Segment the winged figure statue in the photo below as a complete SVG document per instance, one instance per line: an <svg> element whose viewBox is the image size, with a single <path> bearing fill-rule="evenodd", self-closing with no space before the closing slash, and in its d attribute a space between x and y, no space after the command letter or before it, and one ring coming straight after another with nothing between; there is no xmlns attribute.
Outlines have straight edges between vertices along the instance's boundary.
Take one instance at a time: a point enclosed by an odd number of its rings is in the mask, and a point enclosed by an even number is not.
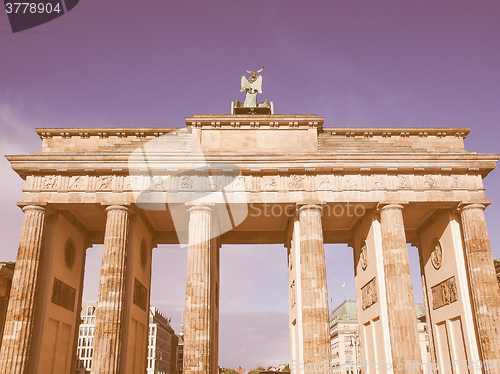
<svg viewBox="0 0 500 374"><path fill-rule="evenodd" d="M256 71L246 70L250 77L242 76L240 82L240 92L245 92L245 99L243 103L238 100L231 102L231 114L241 115L252 114L266 115L267 114L274 114L274 109L273 102L266 99L265 102L257 103L257 94L262 92L262 85L263 79L261 75L259 75L264 69L264 67Z"/></svg>
<svg viewBox="0 0 500 374"><path fill-rule="evenodd" d="M241 77L240 92L246 91L246 95L245 100L243 106L246 107L257 107L257 93L262 93L262 85L263 79L261 75L257 75L262 71L263 71L264 67L262 69L255 71L251 71L245 70L252 75L248 79L244 76Z"/></svg>

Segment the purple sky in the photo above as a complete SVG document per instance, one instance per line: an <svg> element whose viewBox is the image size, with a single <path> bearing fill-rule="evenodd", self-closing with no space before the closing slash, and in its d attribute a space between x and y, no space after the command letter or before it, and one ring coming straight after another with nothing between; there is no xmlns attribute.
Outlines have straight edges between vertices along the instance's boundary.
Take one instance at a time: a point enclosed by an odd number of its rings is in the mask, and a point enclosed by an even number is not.
<svg viewBox="0 0 500 374"><path fill-rule="evenodd" d="M485 153L499 152L500 78L500 4L497 0L467 1L300 1L280 0L247 2L235 1L102 1L83 1L65 16L34 29L12 35L6 14L0 13L0 154L26 153L39 150L40 142L32 129L40 127L153 126L184 127L184 117L194 114L228 113L230 100L244 98L239 92L239 80L245 69L257 69L264 66L264 93L259 97L273 100L278 114L313 113L326 117L325 126L461 126L473 128L466 142L467 149ZM283 248L278 246L235 246L222 248L221 321L220 365L250 367L288 361L286 259ZM164 246L155 250L152 303L173 317L173 326L178 329L183 301L185 269L185 251ZM0 163L2 213L0 217L1 260L15 260L22 216L15 203L21 199L22 183L3 158ZM347 298L354 295L351 251L345 246L328 246L326 251L330 295L335 306L344 299L344 290L339 285L345 280ZM488 198L494 202L486 211L494 255L500 258L500 232L496 228L500 222L500 172L494 171L485 181ZM89 250L85 296L89 301L96 296L100 248Z"/></svg>

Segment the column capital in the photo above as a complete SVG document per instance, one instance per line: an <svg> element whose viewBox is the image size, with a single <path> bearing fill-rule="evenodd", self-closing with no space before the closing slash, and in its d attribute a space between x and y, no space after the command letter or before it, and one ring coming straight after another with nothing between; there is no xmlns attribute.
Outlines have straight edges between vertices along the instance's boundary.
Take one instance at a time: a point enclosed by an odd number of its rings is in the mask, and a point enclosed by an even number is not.
<svg viewBox="0 0 500 374"><path fill-rule="evenodd" d="M57 213L57 210L51 207L45 203L31 203L21 202L17 204L20 209L25 213L28 211L37 211L44 212L47 216L52 215Z"/></svg>
<svg viewBox="0 0 500 374"><path fill-rule="evenodd" d="M188 212L201 211L199 210L206 211L212 213L215 206L215 204L213 203L186 203L186 208Z"/></svg>
<svg viewBox="0 0 500 374"><path fill-rule="evenodd" d="M25 212L29 210L38 210L43 212L47 212L47 209L44 207L40 205L27 205L21 208L23 212Z"/></svg>
<svg viewBox="0 0 500 374"><path fill-rule="evenodd" d="M296 206L296 211L298 212L304 210L312 209L322 211L323 207L326 204L324 203L316 202L314 203L297 203Z"/></svg>
<svg viewBox="0 0 500 374"><path fill-rule="evenodd" d="M458 212L460 212L471 209L480 209L484 211L486 208L490 203L491 202L485 202L479 203L475 202L477 203L460 203L458 207L457 208Z"/></svg>
<svg viewBox="0 0 500 374"><path fill-rule="evenodd" d="M107 206L105 210L107 211L118 210L122 210L126 212L130 212L130 208L124 204L125 205L116 204L115 205L111 205Z"/></svg>
<svg viewBox="0 0 500 374"><path fill-rule="evenodd" d="M404 203L379 203L377 206L377 211L381 211L391 209L396 209L403 210L404 208Z"/></svg>

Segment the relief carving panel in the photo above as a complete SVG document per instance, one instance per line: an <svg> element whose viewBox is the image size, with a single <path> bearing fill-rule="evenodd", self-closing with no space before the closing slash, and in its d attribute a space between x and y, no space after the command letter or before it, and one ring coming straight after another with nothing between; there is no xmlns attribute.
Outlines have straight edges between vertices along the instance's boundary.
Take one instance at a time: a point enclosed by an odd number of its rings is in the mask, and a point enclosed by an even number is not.
<svg viewBox="0 0 500 374"><path fill-rule="evenodd" d="M316 181L317 189L320 190L331 190L332 188L332 184L329 175L319 175L317 176L316 177Z"/></svg>
<svg viewBox="0 0 500 374"><path fill-rule="evenodd" d="M305 176L303 175L298 175L294 174L289 177L289 190L303 190L305 186L304 185Z"/></svg>
<svg viewBox="0 0 500 374"><path fill-rule="evenodd" d="M407 189L412 187L410 176L408 175L400 174L402 175L398 175L398 181L397 188L400 189Z"/></svg>
<svg viewBox="0 0 500 374"><path fill-rule="evenodd" d="M74 311L74 307L76 294L76 289L56 278L54 278L52 293L51 302L68 310L72 312Z"/></svg>
<svg viewBox="0 0 500 374"><path fill-rule="evenodd" d="M136 278L134 280L134 284L133 303L143 310L143 311L147 311L148 297L148 291L146 287Z"/></svg>
<svg viewBox="0 0 500 374"><path fill-rule="evenodd" d="M40 189L44 190L47 189L56 189L58 186L58 176L54 175L49 175L42 177L40 187Z"/></svg>
<svg viewBox="0 0 500 374"><path fill-rule="evenodd" d="M182 175L180 178L180 189L183 190L193 190L194 186L194 177L189 175Z"/></svg>
<svg viewBox="0 0 500 374"><path fill-rule="evenodd" d="M455 277L454 276L436 285L431 288L432 292L432 300L433 310L437 309L455 302L458 300L457 286L456 285Z"/></svg>
<svg viewBox="0 0 500 374"><path fill-rule="evenodd" d="M346 190L354 190L358 189L360 185L358 176L356 175L347 175L343 177L343 189Z"/></svg>
<svg viewBox="0 0 500 374"><path fill-rule="evenodd" d="M367 253L367 246L365 242L360 252L360 263L362 270L366 270L368 264Z"/></svg>
<svg viewBox="0 0 500 374"><path fill-rule="evenodd" d="M240 175L232 182L233 190L234 191L245 191L246 189L245 184L245 180L244 176Z"/></svg>
<svg viewBox="0 0 500 374"><path fill-rule="evenodd" d="M201 175L180 175L175 173L171 175L129 175L125 176L107 175L82 175L66 176L54 175L36 176L27 183L28 188L36 190L51 190L64 189L72 191L82 191L93 190L110 191L115 189L136 191L146 189L165 191L191 191L195 190L206 191L220 191L224 190L241 191L292 191L296 190L329 191L348 191L394 189L412 189L416 190L429 189L470 189L474 190L482 187L480 178L476 181L474 176L458 175L444 175L428 174L424 175L402 174L393 175L379 174L318 174L306 175L302 174L280 175L254 175L240 176L216 175L211 176Z"/></svg>
<svg viewBox="0 0 500 374"><path fill-rule="evenodd" d="M262 189L265 190L276 190L277 188L276 177L274 176L263 176L262 179Z"/></svg>
<svg viewBox="0 0 500 374"><path fill-rule="evenodd" d="M373 186L378 189L381 189L386 187L385 178L385 176L383 175L374 175L372 179Z"/></svg>
<svg viewBox="0 0 500 374"><path fill-rule="evenodd" d="M96 179L95 189L98 190L111 190L112 186L113 176L98 176Z"/></svg>
<svg viewBox="0 0 500 374"><path fill-rule="evenodd" d="M433 189L438 188L438 180L437 176L431 175L427 175L424 179L424 187L429 189Z"/></svg>
<svg viewBox="0 0 500 374"><path fill-rule="evenodd" d="M69 177L68 189L71 190L85 190L87 186L88 180L88 176L73 176Z"/></svg>
<svg viewBox="0 0 500 374"><path fill-rule="evenodd" d="M374 304L378 301L378 298L376 286L376 279L375 277L371 280L361 288L362 298L362 309L365 310Z"/></svg>
<svg viewBox="0 0 500 374"><path fill-rule="evenodd" d="M440 269L442 264L443 258L443 253L441 244L438 239L435 239L434 243L433 250L431 253L430 259L433 266L436 270Z"/></svg>

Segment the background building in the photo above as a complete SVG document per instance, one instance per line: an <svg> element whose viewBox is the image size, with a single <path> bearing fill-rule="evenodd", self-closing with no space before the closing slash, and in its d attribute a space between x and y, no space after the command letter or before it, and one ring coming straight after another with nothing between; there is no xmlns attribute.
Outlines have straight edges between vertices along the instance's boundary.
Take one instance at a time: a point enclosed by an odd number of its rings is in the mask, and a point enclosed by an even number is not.
<svg viewBox="0 0 500 374"><path fill-rule="evenodd" d="M77 355L75 374L87 373L91 372L92 365L93 347L94 341L95 319L96 303L92 303L90 304L82 304L81 321L78 333L78 339L76 356Z"/></svg>
<svg viewBox="0 0 500 374"><path fill-rule="evenodd" d="M177 354L178 338L170 324L170 320L157 309L154 307L150 307L149 322L147 373L148 374L158 373L163 374L174 374L178 373L177 367L178 359Z"/></svg>
<svg viewBox="0 0 500 374"><path fill-rule="evenodd" d="M418 332L419 342L422 360L422 364L429 364L431 361L430 352L429 339L427 330L426 317L425 305L422 303L417 303L415 304ZM430 368L426 365L424 365L423 370L424 374L427 373L431 373Z"/></svg>
<svg viewBox="0 0 500 374"><path fill-rule="evenodd" d="M360 356L359 345L358 320L357 315L357 305L356 301L347 300L340 305L330 314L330 339L332 355L332 362L334 365L333 374L344 374L350 372L340 368L339 365L347 363L355 363Z"/></svg>
<svg viewBox="0 0 500 374"><path fill-rule="evenodd" d="M150 307L147 361L147 367L145 370L147 374L178 374L178 358L177 351L178 339L170 325L170 321L159 310L154 307ZM95 319L96 303L82 304L81 319L77 349L77 356L75 374L91 373L94 339Z"/></svg>
<svg viewBox="0 0 500 374"><path fill-rule="evenodd" d="M359 374L361 370L356 370L355 363L361 359L360 350L360 341L358 328L357 301L348 300L339 305L330 315L330 339L332 355L332 361L334 365L333 374ZM423 364L430 362L429 343L426 328L425 309L424 304L415 304L420 346ZM354 368L346 370L344 364L352 363ZM429 373L424 364L424 373Z"/></svg>
<svg viewBox="0 0 500 374"><path fill-rule="evenodd" d="M500 259L494 259L496 273L499 285L500 285Z"/></svg>
<svg viewBox="0 0 500 374"><path fill-rule="evenodd" d="M3 332L7 310L10 291L15 263L13 262L0 262L0 347L2 339Z"/></svg>
<svg viewBox="0 0 500 374"><path fill-rule="evenodd" d="M184 335L182 331L181 331L178 336L177 358L177 363L178 373L181 374L182 374L183 370L183 351L184 339Z"/></svg>

